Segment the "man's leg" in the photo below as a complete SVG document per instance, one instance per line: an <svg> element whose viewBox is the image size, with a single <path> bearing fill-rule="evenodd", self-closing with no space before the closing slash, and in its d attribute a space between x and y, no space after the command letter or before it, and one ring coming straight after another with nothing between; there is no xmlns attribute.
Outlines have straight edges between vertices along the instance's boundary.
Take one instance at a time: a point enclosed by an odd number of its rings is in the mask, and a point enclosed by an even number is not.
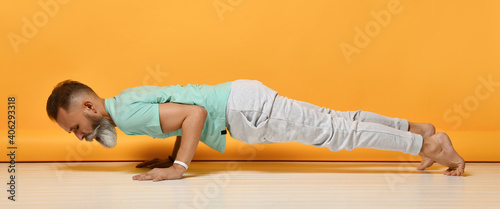
<svg viewBox="0 0 500 209"><path fill-rule="evenodd" d="M424 137L432 137L435 133L435 128L432 124L428 123L420 123L410 122L405 119L393 118L370 112L358 110L359 111L334 111L328 108L324 107L320 107L316 105L309 103L296 100L292 101L308 108L315 109L323 113L331 114L334 117L342 117L348 120L354 121L358 120L362 122L370 122L377 123L381 124L404 131L410 131L408 132L419 134ZM416 168L419 170L423 170L433 165L435 161L423 155L421 155L422 160L420 165Z"/></svg>
<svg viewBox="0 0 500 209"><path fill-rule="evenodd" d="M339 151L343 149L350 150L357 148L369 148L398 151L414 155L418 155L422 145L423 139L421 135L415 134L395 128L390 127L390 125L408 130L407 122L405 126L404 120L375 116L384 120L379 120L387 123L383 125L378 123L355 120L356 115L368 115L363 118L375 118L373 112L372 114L360 111L357 113L349 113L332 116L335 111L329 111L322 107L323 111L316 108L311 108L296 100L291 99L278 95L275 100L268 120L266 126L266 131L263 137L270 142L298 142L304 144L309 144L318 147L326 147L333 151ZM348 120L345 116L352 118Z"/></svg>
<svg viewBox="0 0 500 209"><path fill-rule="evenodd" d="M338 151L343 149L350 150L357 148L369 148L398 151L415 155L420 155L423 161L419 168L422 169L431 165L435 161L450 168L442 173L448 175L461 175L464 171L465 165L464 161L454 149L448 136L443 133L438 133L428 137L422 137L422 135L404 131L381 124L368 122L353 121L340 117L333 117L318 110L303 106L293 100L278 95L273 104L273 108L267 123L267 128L264 139L274 142L290 142L294 141L319 147L327 147L333 151Z"/></svg>
<svg viewBox="0 0 500 209"><path fill-rule="evenodd" d="M329 114L334 117L342 117L348 120L355 121L377 123L384 125L404 131L408 131L409 127L408 121L404 119L392 118L378 114L366 111L359 110L355 111L337 111L324 107L320 107L316 105L309 103L292 99L289 99L293 102L305 107L318 110L319 112Z"/></svg>
<svg viewBox="0 0 500 209"><path fill-rule="evenodd" d="M249 144L283 142L290 142L294 141L319 147L327 146L330 150L335 151L344 149L349 150L360 147L399 151L415 155L420 154L420 156L450 167L444 174L449 175L459 175L463 172L465 164L462 158L455 152L447 135L442 133L435 134L431 137L424 137L420 135L400 130L376 123L353 121L340 117L334 117L330 114L326 114L314 108L306 107L281 96L258 81L241 80L233 83L226 113L228 129L232 137Z"/></svg>
<svg viewBox="0 0 500 209"><path fill-rule="evenodd" d="M398 151L415 155L420 155L423 160L418 169L423 169L431 165L435 161L450 168L442 173L448 175L460 175L464 172L465 162L454 149L448 136L443 133L438 133L428 137L406 131L401 130L377 123L368 122L354 121L341 117L334 117L321 111L303 106L293 100L278 95L274 101L271 113L265 125L261 125L267 127L264 137L266 140L274 142L290 142L294 141L319 147L327 147L333 151L338 151L343 149L350 150L357 148L369 148Z"/></svg>
<svg viewBox="0 0 500 209"><path fill-rule="evenodd" d="M350 150L359 147L398 151L418 155L422 145L422 136L408 132L408 122L403 119L395 119L364 111L347 112L333 111L327 108L321 108L312 104L291 99L278 95L276 91L269 88L258 81L248 80L238 80L233 82L226 112L228 129L232 137L249 144L258 144L278 142L290 142L294 141L319 147L326 147L335 152L343 149Z"/></svg>
<svg viewBox="0 0 500 209"><path fill-rule="evenodd" d="M332 115L334 117L342 117L348 120L355 121L378 123L394 128L404 131L408 131L419 134L426 137L429 137L435 134L435 128L432 124L428 123L420 123L410 122L405 119L393 118L381 115L376 113L365 111L360 110L354 111L335 111L325 107L321 107L307 102L290 99L294 102L305 107L318 110L318 111Z"/></svg>

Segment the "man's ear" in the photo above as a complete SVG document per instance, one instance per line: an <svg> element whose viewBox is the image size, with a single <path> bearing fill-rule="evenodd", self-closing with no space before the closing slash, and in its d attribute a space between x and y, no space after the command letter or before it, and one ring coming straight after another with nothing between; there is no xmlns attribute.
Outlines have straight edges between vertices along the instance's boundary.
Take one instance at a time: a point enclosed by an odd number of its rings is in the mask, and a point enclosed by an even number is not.
<svg viewBox="0 0 500 209"><path fill-rule="evenodd" d="M85 110L88 111L90 111L94 113L97 113L97 109L96 111L94 104L93 105L92 101L88 100L84 100L82 103L82 106L83 104Z"/></svg>

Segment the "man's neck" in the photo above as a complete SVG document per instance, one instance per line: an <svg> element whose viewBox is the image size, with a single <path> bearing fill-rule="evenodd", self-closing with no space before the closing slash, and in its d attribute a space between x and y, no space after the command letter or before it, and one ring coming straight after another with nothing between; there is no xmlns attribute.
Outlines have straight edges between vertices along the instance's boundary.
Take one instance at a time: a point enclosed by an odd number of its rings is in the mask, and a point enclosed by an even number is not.
<svg viewBox="0 0 500 209"><path fill-rule="evenodd" d="M106 119L110 120L110 121L116 128L116 125L110 115L107 111L105 107L105 99L101 98L99 98L99 102L100 110L98 110L102 113L102 117L106 118Z"/></svg>

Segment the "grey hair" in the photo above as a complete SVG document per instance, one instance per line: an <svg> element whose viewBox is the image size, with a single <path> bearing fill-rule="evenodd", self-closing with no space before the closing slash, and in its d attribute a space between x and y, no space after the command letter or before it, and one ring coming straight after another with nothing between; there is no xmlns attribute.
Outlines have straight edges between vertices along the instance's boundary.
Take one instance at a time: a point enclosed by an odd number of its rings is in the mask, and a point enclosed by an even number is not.
<svg viewBox="0 0 500 209"><path fill-rule="evenodd" d="M104 118L102 118L97 121L99 125L95 128L93 132L85 136L85 140L90 142L91 141L95 138L101 145L107 148L113 148L117 143L117 136L115 128L108 119Z"/></svg>

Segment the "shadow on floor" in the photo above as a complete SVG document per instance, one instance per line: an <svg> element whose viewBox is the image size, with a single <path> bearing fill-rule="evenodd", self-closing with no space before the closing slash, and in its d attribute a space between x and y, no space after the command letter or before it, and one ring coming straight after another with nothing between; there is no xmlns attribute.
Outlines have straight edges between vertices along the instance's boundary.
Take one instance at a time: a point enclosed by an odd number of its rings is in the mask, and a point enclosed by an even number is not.
<svg viewBox="0 0 500 209"><path fill-rule="evenodd" d="M356 174L377 173L418 174L426 173L433 174L440 174L447 168L436 164L423 171L417 171L416 168L420 163L414 163L370 162L245 162L229 161L227 162L193 162L185 176L187 178L232 171L245 172L291 173L341 173ZM147 168L134 168L140 162L126 162L110 163L94 162L90 163L86 162L84 163L66 164L57 168L61 170L74 171L108 171L125 172L133 174L137 174L146 172L152 169Z"/></svg>
<svg viewBox="0 0 500 209"><path fill-rule="evenodd" d="M438 165L434 165L428 168L424 171L417 171L416 168L420 163L384 163L346 162L339 163L337 162L249 162L234 162L230 163L220 162L216 163L209 163L197 164L196 167L190 168L189 173L195 174L224 172L233 170L253 172L285 173L348 173L353 174L380 173L419 174L423 173L438 174L442 174L442 171L446 169L446 167Z"/></svg>

